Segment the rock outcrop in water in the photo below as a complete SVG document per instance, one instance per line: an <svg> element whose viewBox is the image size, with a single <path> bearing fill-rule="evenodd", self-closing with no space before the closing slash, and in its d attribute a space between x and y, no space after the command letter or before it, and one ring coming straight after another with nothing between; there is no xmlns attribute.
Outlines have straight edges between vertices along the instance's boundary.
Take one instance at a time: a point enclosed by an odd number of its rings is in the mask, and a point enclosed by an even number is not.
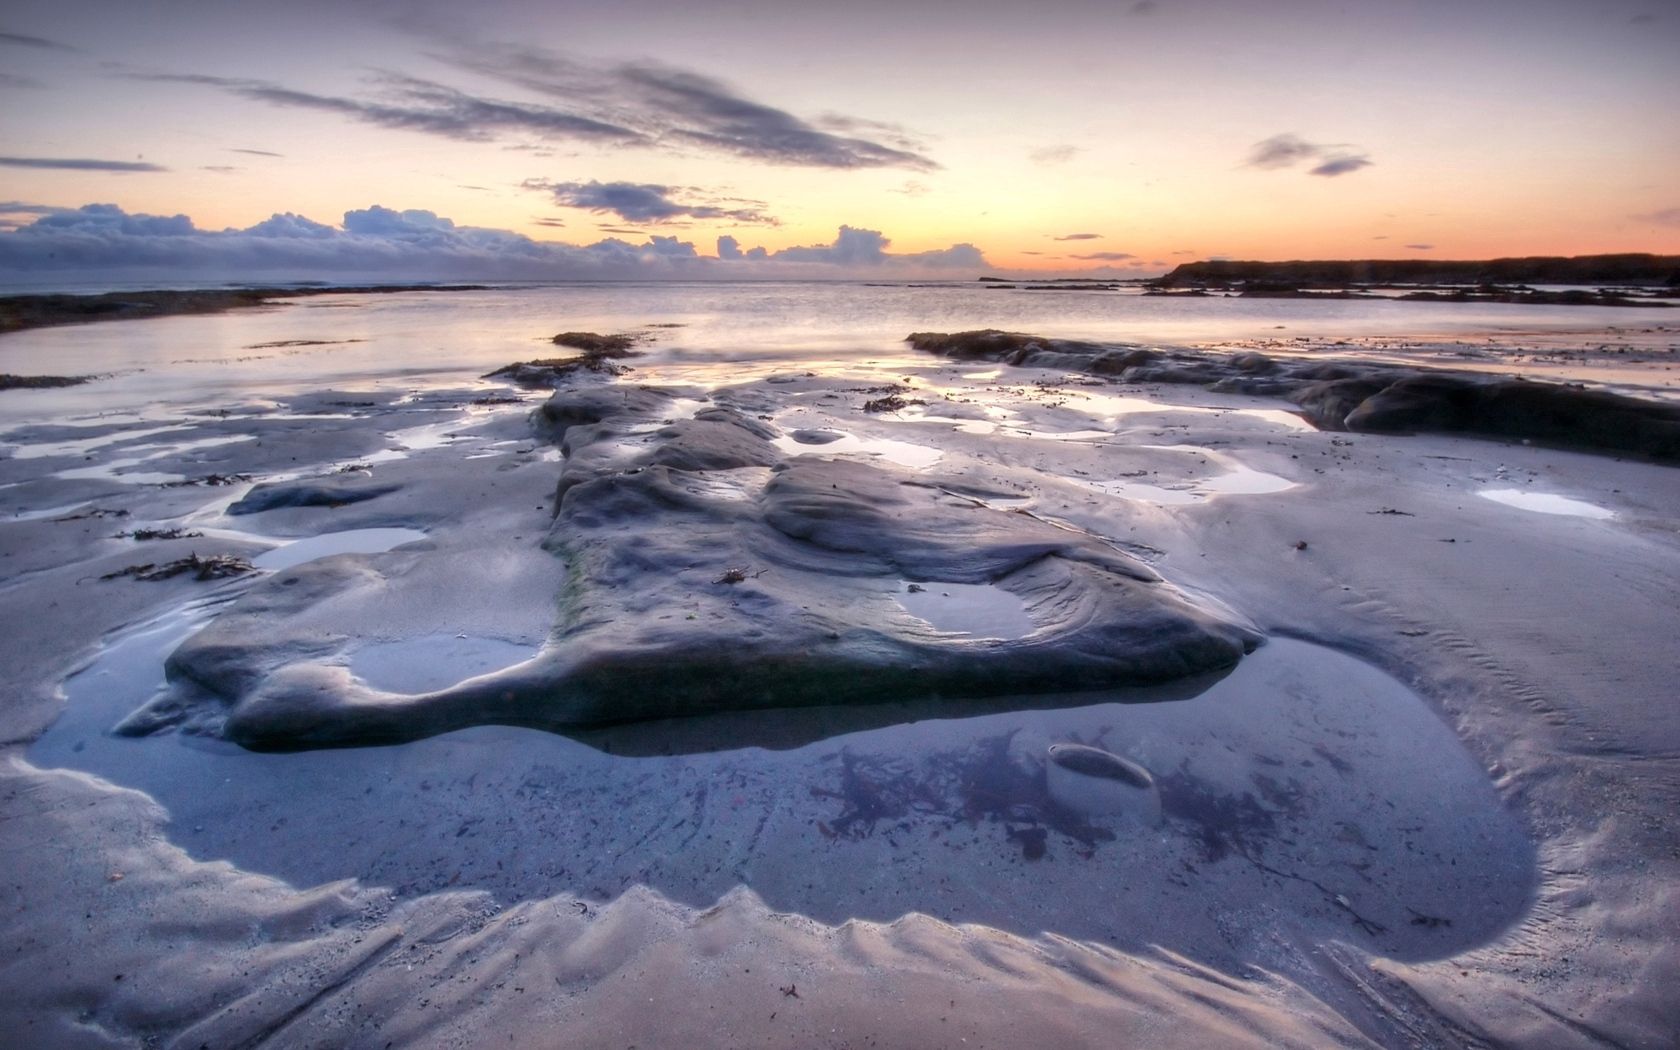
<svg viewBox="0 0 1680 1050"><path fill-rule="evenodd" d="M510 364L486 374L483 378L503 378L528 388L554 387L580 372L590 372L608 376L619 376L629 371L628 367L616 364L616 360L639 355L632 349L635 337L621 334L603 335L590 332L566 332L555 335L551 340L554 344L580 350L580 354L571 357L543 359Z"/></svg>
<svg viewBox="0 0 1680 1050"><path fill-rule="evenodd" d="M59 376L41 375L25 376L0 373L0 390L57 388L78 385L89 382L94 376Z"/></svg>
<svg viewBox="0 0 1680 1050"><path fill-rule="evenodd" d="M1675 286L1680 283L1680 256L1629 253L1570 257L1521 257L1471 261L1418 259L1289 261L1285 262L1229 260L1200 261L1182 264L1151 284L1165 288L1252 282L1318 287L1351 285L1490 284L1638 284Z"/></svg>
<svg viewBox="0 0 1680 1050"><path fill-rule="evenodd" d="M953 333L914 333L906 339L915 349L959 360L981 360L1110 376L1126 382L1195 384L1219 392L1281 397L1296 403L1310 422L1324 430L1384 433L1437 432L1540 442L1592 451L1636 454L1666 461L1680 460L1680 405L1573 386L1471 373L1342 360L1314 361L1272 357L1254 352L1234 354L1052 339L993 330Z"/></svg>
<svg viewBox="0 0 1680 1050"><path fill-rule="evenodd" d="M401 695L374 691L337 663L354 644L353 631L326 631L308 616L348 589L380 586L377 569L339 558L297 567L255 588L169 657L173 693L130 720L131 733L186 722L256 749L292 749L399 741L487 722L569 731L640 720L738 710L1058 692L1159 683L1229 667L1259 640L1251 629L1189 600L1142 563L1097 537L1029 515L997 510L967 495L975 484L841 457L783 455L775 426L720 402L700 408L655 388L597 385L556 393L532 418L565 452L553 524L543 544L569 566L558 622L543 652L528 662L427 694ZM984 638L939 631L897 601L907 582L981 585L1025 610L1033 628L1022 637Z"/></svg>

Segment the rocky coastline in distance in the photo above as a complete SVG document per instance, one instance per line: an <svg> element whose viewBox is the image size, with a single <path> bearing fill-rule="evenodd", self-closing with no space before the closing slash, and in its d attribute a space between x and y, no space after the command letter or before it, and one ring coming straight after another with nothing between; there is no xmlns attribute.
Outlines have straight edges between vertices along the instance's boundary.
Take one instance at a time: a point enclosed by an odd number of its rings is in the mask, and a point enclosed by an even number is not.
<svg viewBox="0 0 1680 1050"><path fill-rule="evenodd" d="M1563 257L1525 257L1484 260L1308 260L1278 261L1207 260L1181 264L1160 278L1095 280L1074 278L1028 279L979 278L994 290L1116 291L1135 286L1146 295L1197 297L1223 295L1257 298L1389 299L1430 302L1491 302L1555 305L1667 307L1680 295L1680 256L1635 253ZM1543 289L1532 285L1573 286Z"/></svg>
<svg viewBox="0 0 1680 1050"><path fill-rule="evenodd" d="M35 328L113 320L126 320L189 314L214 314L236 309L274 305L276 300L331 294L375 294L416 291L436 292L482 290L484 285L452 284L446 285L385 284L345 286L335 285L306 286L244 287L215 289L122 291L92 294L56 293L0 296L0 334Z"/></svg>

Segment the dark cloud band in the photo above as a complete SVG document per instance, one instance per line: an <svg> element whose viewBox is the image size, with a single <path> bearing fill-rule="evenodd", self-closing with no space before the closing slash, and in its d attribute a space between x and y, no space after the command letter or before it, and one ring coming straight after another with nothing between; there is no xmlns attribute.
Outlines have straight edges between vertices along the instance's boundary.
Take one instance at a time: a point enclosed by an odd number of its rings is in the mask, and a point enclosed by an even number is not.
<svg viewBox="0 0 1680 1050"><path fill-rule="evenodd" d="M679 188L661 185L621 182L556 183L543 180L528 180L523 187L549 193L558 205L600 213L611 213L630 223L661 223L681 219L723 220L749 224L776 225L776 220L766 214L761 203L752 202L752 207L730 208L717 201L687 201L677 199L677 195L685 193Z"/></svg>
<svg viewBox="0 0 1680 1050"><path fill-rule="evenodd" d="M268 105L325 112L365 123L459 140L486 141L505 136L579 140L609 145L715 152L773 164L840 169L895 167L926 171L939 167L897 130L888 135L897 145L837 129L888 130L886 125L833 115L825 116L823 128L775 107L748 99L718 80L692 72L645 63L593 69L546 51L494 45L462 45L432 56L453 66L544 97L545 103L513 101L472 94L439 82L390 73L375 80L369 98L320 94L266 81L193 74L129 73L131 78L207 86Z"/></svg>
<svg viewBox="0 0 1680 1050"><path fill-rule="evenodd" d="M123 173L163 172L169 169L154 164L143 162L131 162L84 158L0 157L0 166L17 168L108 172Z"/></svg>

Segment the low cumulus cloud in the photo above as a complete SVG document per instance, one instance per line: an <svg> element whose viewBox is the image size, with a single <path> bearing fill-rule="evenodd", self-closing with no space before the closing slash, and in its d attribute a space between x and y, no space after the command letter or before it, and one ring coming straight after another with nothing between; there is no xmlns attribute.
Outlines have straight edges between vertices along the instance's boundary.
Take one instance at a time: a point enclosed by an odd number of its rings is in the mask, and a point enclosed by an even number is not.
<svg viewBox="0 0 1680 1050"><path fill-rule="evenodd" d="M1136 259L1135 255L1131 253L1106 251L1086 254L1077 254L1069 257L1085 261L1119 262Z"/></svg>
<svg viewBox="0 0 1680 1050"><path fill-rule="evenodd" d="M1433 250L1435 245L1427 243L1412 243L1404 245L1407 249L1423 251Z"/></svg>
<svg viewBox="0 0 1680 1050"><path fill-rule="evenodd" d="M733 208L715 200L681 200L699 191L655 184L640 184L620 181L604 183L598 181L558 183L542 180L526 180L524 188L549 193L557 205L603 214L610 213L627 222L657 224L683 219L722 220L755 225L777 225L777 220L765 214L763 202L739 202L750 206Z"/></svg>
<svg viewBox="0 0 1680 1050"><path fill-rule="evenodd" d="M773 164L842 169L888 167L930 170L938 168L900 128L831 114L818 124L748 98L718 79L672 67L644 62L595 67L539 48L452 42L430 57L455 68L543 98L541 102L487 97L432 80L388 72L370 80L367 93L351 96L319 93L263 80L179 73L128 73L131 78L209 87L267 105L332 113L361 123L467 141L489 141L502 137L571 140L613 146L720 153Z"/></svg>
<svg viewBox="0 0 1680 1050"><path fill-rule="evenodd" d="M169 169L151 163L82 158L48 158L0 156L0 166L33 169L88 171L98 171L120 173L164 172Z"/></svg>
<svg viewBox="0 0 1680 1050"><path fill-rule="evenodd" d="M376 205L346 212L336 227L292 213L280 213L250 227L204 231L185 215L131 214L112 204L93 204L70 210L10 201L12 213L39 217L0 235L0 271L98 273L110 276L256 280L351 279L416 280L742 278L789 276L832 277L884 272L908 275L989 267L979 249L967 243L918 253L890 253L890 240L878 231L842 226L833 243L769 251L761 247L744 250L734 237L718 238L716 256L702 256L693 243L671 236L649 236L639 244L612 236L586 245L539 241L512 231L461 225L427 210L398 210Z"/></svg>
<svg viewBox="0 0 1680 1050"><path fill-rule="evenodd" d="M1269 170L1292 168L1304 162L1312 164L1307 173L1317 176L1333 177L1357 171L1374 163L1363 149L1349 144L1328 144L1311 142L1291 133L1282 133L1253 144L1246 162L1247 166Z"/></svg>
<svg viewBox="0 0 1680 1050"><path fill-rule="evenodd" d="M1063 242L1101 239L1103 235L1096 233L1083 232L1053 237L1054 240Z"/></svg>
<svg viewBox="0 0 1680 1050"><path fill-rule="evenodd" d="M929 269L980 269L988 266L982 252L972 244L958 244L944 249L902 254L886 252L892 242L879 231L843 226L839 230L835 241L827 245L789 247L763 256L773 263L809 263L852 268L876 268L889 264Z"/></svg>

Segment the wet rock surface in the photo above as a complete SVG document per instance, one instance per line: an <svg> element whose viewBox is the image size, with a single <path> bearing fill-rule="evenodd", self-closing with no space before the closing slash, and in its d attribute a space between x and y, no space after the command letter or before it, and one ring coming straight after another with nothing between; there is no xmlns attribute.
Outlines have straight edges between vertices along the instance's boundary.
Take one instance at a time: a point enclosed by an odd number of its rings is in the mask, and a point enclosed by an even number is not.
<svg viewBox="0 0 1680 1050"><path fill-rule="evenodd" d="M45 389L79 385L90 381L95 377L87 376L19 375L0 373L0 391L18 389Z"/></svg>
<svg viewBox="0 0 1680 1050"><path fill-rule="evenodd" d="M906 338L914 349L956 359L996 361L1016 366L1060 369L1109 376L1130 383L1177 383L1199 385L1216 392L1283 397L1300 406L1306 418L1323 430L1383 433L1434 432L1539 442L1591 451L1635 454L1663 461L1680 460L1680 405L1572 385L1345 360L1313 361L1272 357L1254 352L1227 354L1182 349L1050 339L992 330L957 333L915 333Z"/></svg>
<svg viewBox="0 0 1680 1050"><path fill-rule="evenodd" d="M331 561L297 567L259 585L169 658L170 674L197 699L196 722L251 748L281 750L408 740L483 722L566 730L725 711L1068 691L1160 683L1231 667L1259 638L1250 628L1193 602L1131 554L1090 534L1033 516L996 509L958 491L973 488L964 479L889 467L867 458L808 454L784 459L775 426L736 409L726 391L696 410L678 391L626 386L591 386L556 393L532 418L565 452L546 548L568 566L558 622L541 654L529 661L434 692L406 696L373 690L333 660L346 643L309 621L310 610L348 589L379 586L380 569ZM1019 638L976 638L935 628L896 600L904 581L993 586L1021 601L1033 628ZM241 504L265 508L377 493L365 482L332 480L258 489ZM172 699L170 711L194 708Z"/></svg>
<svg viewBox="0 0 1680 1050"><path fill-rule="evenodd" d="M261 483L255 486L245 496L228 507L227 513L231 515L249 515L282 508L311 507L334 507L367 501L397 490L397 486L354 477L312 479L294 482Z"/></svg>
<svg viewBox="0 0 1680 1050"><path fill-rule="evenodd" d="M553 344L583 351L575 356L513 363L486 374L484 378L508 379L520 386L531 388L555 387L581 373L592 373L605 376L618 376L629 372L629 367L614 363L617 359L639 356L632 348L636 341L633 336L621 334L603 335L590 332L565 332L552 337Z"/></svg>

